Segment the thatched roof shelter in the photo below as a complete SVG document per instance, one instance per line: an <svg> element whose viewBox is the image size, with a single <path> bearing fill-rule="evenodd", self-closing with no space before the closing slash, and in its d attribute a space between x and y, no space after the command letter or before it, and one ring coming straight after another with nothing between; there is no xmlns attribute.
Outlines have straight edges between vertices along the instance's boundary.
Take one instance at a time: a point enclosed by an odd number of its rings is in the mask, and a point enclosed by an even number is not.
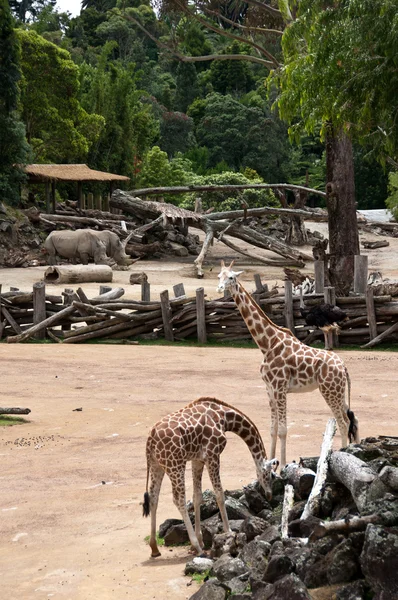
<svg viewBox="0 0 398 600"><path fill-rule="evenodd" d="M47 212L50 212L50 198L53 209L55 213L55 187L57 182L77 182L77 196L78 206L81 207L82 203L82 184L85 182L108 182L110 186L110 193L112 193L114 182L126 182L130 181L130 177L90 169L86 164L31 164L25 166L24 170L28 177L28 184L44 183L46 187L46 200Z"/></svg>
<svg viewBox="0 0 398 600"><path fill-rule="evenodd" d="M36 183L55 181L70 181L91 182L96 181L100 182L115 181L129 181L130 177L90 169L86 164L31 164L23 168L28 177L29 182Z"/></svg>

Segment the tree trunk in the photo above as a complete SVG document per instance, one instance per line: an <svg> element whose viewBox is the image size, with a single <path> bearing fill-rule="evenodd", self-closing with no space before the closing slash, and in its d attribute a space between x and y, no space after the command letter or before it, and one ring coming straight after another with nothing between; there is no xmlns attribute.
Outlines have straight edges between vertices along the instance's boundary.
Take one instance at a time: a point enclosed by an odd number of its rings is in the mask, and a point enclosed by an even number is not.
<svg viewBox="0 0 398 600"><path fill-rule="evenodd" d="M329 276L331 285L335 287L337 295L347 295L353 282L354 274L354 256L360 254L358 229L356 213L353 157L351 140L341 131L336 132L331 124L328 129L326 141L326 173L327 177L326 198L329 217L328 223L329 231L329 240L330 262Z"/></svg>

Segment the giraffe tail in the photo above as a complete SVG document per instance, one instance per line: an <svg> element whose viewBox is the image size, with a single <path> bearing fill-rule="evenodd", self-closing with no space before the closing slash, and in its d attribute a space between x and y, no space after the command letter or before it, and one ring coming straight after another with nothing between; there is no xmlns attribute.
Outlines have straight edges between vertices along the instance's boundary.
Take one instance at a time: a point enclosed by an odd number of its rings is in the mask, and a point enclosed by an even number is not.
<svg viewBox="0 0 398 600"><path fill-rule="evenodd" d="M348 399L348 405L347 414L349 421L348 438L350 443L359 442L358 421L354 413L350 408L351 386L351 382L349 374L347 369L345 366L346 379L347 383Z"/></svg>
<svg viewBox="0 0 398 600"><path fill-rule="evenodd" d="M146 487L146 491L144 494L144 500L142 504L143 508L143 515L144 517L148 517L150 513L150 496L148 492L148 487L150 471L150 467L149 454L147 451L147 474Z"/></svg>

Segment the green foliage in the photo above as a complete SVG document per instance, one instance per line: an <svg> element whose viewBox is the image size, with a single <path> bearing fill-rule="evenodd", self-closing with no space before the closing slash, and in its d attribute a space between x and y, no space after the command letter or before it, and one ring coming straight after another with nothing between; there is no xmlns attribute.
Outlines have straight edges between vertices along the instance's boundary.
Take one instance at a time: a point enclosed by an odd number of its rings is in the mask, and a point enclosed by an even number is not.
<svg viewBox="0 0 398 600"><path fill-rule="evenodd" d="M248 62L237 60L226 60L224 61L213 61L210 70L210 81L215 91L225 95L226 94L239 95L250 91L254 86L254 78L252 74L251 67ZM242 46L239 42L234 41L233 44L225 48L223 54L244 54Z"/></svg>
<svg viewBox="0 0 398 600"><path fill-rule="evenodd" d="M251 208L266 206L279 206L279 203L271 190L252 190L251 189L238 191L224 191L200 192L202 203L204 210L214 207L216 211L239 210L245 205ZM258 183L264 182L260 178L256 180L247 178L244 174L229 171L217 174L207 175L203 176L191 175L188 182L191 185L240 185ZM194 209L195 200L197 193L186 194L184 198L179 205L190 210Z"/></svg>
<svg viewBox="0 0 398 600"><path fill-rule="evenodd" d="M389 195L386 201L386 205L393 215L396 221L398 219L398 172L389 172L389 183L388 187Z"/></svg>
<svg viewBox="0 0 398 600"><path fill-rule="evenodd" d="M354 150L355 186L355 192L358 209L373 209L384 208L386 199L388 195L388 169L384 169L372 156L368 157L362 147L355 145Z"/></svg>
<svg viewBox="0 0 398 600"><path fill-rule="evenodd" d="M36 162L81 162L85 159L92 144L98 137L104 124L103 118L95 114L87 114L77 99L79 89L78 68L72 61L68 52L47 41L35 32L18 30L18 35L22 50L22 70L23 78L21 99L23 119L27 126L27 137L33 148Z"/></svg>
<svg viewBox="0 0 398 600"><path fill-rule="evenodd" d="M180 62L177 68L176 77L176 83L175 106L176 110L186 113L188 107L195 99L199 93L199 89L195 64Z"/></svg>
<svg viewBox="0 0 398 600"><path fill-rule="evenodd" d="M18 111L19 91L18 85L20 78L20 50L17 37L16 37L7 0L0 0L0 141L0 199L15 205L19 200L19 185L24 179L23 171L16 165L23 165L27 163L30 157L30 150L25 137L25 128L19 117Z"/></svg>
<svg viewBox="0 0 398 600"><path fill-rule="evenodd" d="M48 7L54 7L56 3L56 0L9 0L9 5L15 16L18 19L23 23L34 21L38 18L42 10Z"/></svg>
<svg viewBox="0 0 398 600"><path fill-rule="evenodd" d="M191 580L195 581L196 583L201 584L205 581L206 581L209 576L210 572L210 568L209 570L207 570L202 573L195 573L191 575Z"/></svg>
<svg viewBox="0 0 398 600"><path fill-rule="evenodd" d="M180 112L163 111L160 126L160 137L159 144L162 149L165 150L169 157L171 157L178 152L184 152L194 145L193 130L193 120L185 114Z"/></svg>

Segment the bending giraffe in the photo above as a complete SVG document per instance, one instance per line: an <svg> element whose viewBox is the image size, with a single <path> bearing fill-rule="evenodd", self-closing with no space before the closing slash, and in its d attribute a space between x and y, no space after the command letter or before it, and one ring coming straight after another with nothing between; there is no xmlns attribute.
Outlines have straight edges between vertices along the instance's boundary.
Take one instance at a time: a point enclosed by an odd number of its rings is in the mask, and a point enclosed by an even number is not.
<svg viewBox="0 0 398 600"><path fill-rule="evenodd" d="M206 464L220 511L225 533L230 531L224 500L224 494L220 477L220 456L227 443L226 432L230 431L235 433L245 441L252 455L256 468L258 479L268 499L272 498L271 482L278 464L277 460L267 461L266 452L258 429L250 419L237 409L215 398L200 398L178 411L166 416L153 426L148 438L146 447L147 467L147 483L143 506L143 516L151 515L151 524L150 545L153 557L161 556L156 541L156 514L161 486L165 472L169 476L172 486L173 500L180 512L187 529L191 544L200 556L203 552L203 542L200 524L200 505L202 501L202 475ZM185 481L185 469L187 461L192 461L193 491L195 518L195 531L191 523L186 506ZM149 476L150 480L149 494L148 489Z"/></svg>
<svg viewBox="0 0 398 600"><path fill-rule="evenodd" d="M288 329L275 325L261 309L237 279L240 272L232 271L233 261L227 268L222 260L217 291L229 290L253 338L263 355L260 371L268 393L271 412L271 460L276 454L277 435L279 435L281 447L281 466L286 465L287 407L287 394L292 392L299 393L312 391L318 388L335 416L340 431L343 447L347 445L347 435L350 441L359 441L358 422L350 408L350 378L343 361L336 353L309 347L296 338ZM346 386L348 393L348 407L345 401Z"/></svg>

